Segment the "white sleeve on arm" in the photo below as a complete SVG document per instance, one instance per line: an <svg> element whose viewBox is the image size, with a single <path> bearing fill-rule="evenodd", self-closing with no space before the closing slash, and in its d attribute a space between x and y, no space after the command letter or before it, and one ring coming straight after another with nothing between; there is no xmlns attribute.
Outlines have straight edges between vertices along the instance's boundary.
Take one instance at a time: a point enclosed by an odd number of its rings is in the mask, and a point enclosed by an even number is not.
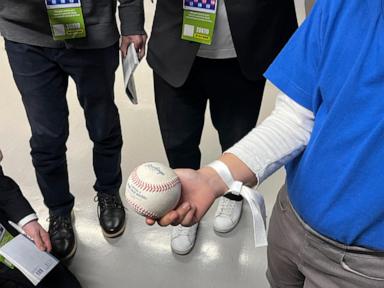
<svg viewBox="0 0 384 288"><path fill-rule="evenodd" d="M246 136L231 148L224 152L233 154L248 166L254 173L260 183L277 170L297 156L304 150L310 138L314 123L314 114L284 94L279 94L276 101L276 105L271 115L255 128Z"/></svg>
<svg viewBox="0 0 384 288"><path fill-rule="evenodd" d="M33 214L30 214L21 219L17 224L18 226L22 228L22 227L30 222L38 219L37 215L35 213L31 213Z"/></svg>

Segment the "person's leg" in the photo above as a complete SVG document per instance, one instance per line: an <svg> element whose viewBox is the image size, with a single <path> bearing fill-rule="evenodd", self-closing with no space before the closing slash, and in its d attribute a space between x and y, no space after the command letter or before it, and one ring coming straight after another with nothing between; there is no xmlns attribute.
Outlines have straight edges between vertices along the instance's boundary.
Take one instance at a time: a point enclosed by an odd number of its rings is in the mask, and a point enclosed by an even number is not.
<svg viewBox="0 0 384 288"><path fill-rule="evenodd" d="M375 288L384 287L384 252L378 252L359 247L347 246L327 238L319 234L303 222L292 208L286 188L284 186L279 193L271 218L268 235L268 270L267 275L272 288L278 287L331 288L337 288L344 287L353 288L370 287Z"/></svg>
<svg viewBox="0 0 384 288"><path fill-rule="evenodd" d="M35 287L17 268L11 269L2 263L0 263L0 287L5 288L33 288Z"/></svg>
<svg viewBox="0 0 384 288"><path fill-rule="evenodd" d="M335 288L343 287L354 288L366 287L375 288L384 287L384 252L377 252L363 248L347 246L329 239L323 236L318 234L309 227L304 224L307 231L304 245L306 248L302 254L303 262L303 267L302 271L305 276L304 288L320 288L324 287Z"/></svg>
<svg viewBox="0 0 384 288"><path fill-rule="evenodd" d="M267 250L268 266L267 277L272 288L287 288L285 287L299 288L303 287L305 278L301 271L301 257L303 249L305 249L304 244L305 232L293 213L289 208L289 202L285 186L281 188L275 204L273 210L269 225L268 236L268 246Z"/></svg>
<svg viewBox="0 0 384 288"><path fill-rule="evenodd" d="M5 45L15 82L21 94L31 129L32 135L30 140L32 160L35 168L38 182L46 205L52 214L68 214L72 209L74 202L74 197L70 194L69 190L66 155L66 142L68 135L68 110L66 96L68 77L50 57L47 50L43 48L7 41Z"/></svg>
<svg viewBox="0 0 384 288"><path fill-rule="evenodd" d="M120 235L124 232L125 224L125 212L119 196L119 190L122 182L121 163L122 135L118 110L114 101L114 92L115 72L119 64L119 48L117 42L115 45L102 49L96 49L78 50L70 49L62 52L59 62L64 70L74 79L77 89L79 102L84 110L86 120L86 124L90 137L94 144L93 151L93 161L94 171L96 175L96 182L93 188L98 192L99 210L99 219L104 235L108 237L116 237Z"/></svg>
<svg viewBox="0 0 384 288"><path fill-rule="evenodd" d="M37 286L34 286L28 279L25 275L20 272L17 268L11 269L2 263L0 263L0 287L5 288L35 288L33 287L42 288L81 288L81 285L74 275L62 264L57 265Z"/></svg>
<svg viewBox="0 0 384 288"><path fill-rule="evenodd" d="M196 169L200 168L201 153L199 148L204 121L205 112L207 100L204 95L199 86L200 82L193 82L196 67L191 70L191 74L186 83L181 87L177 88L173 87L154 72L154 79L155 99L159 123L164 146L169 163L171 168L187 168Z"/></svg>
<svg viewBox="0 0 384 288"><path fill-rule="evenodd" d="M157 111L163 142L169 163L172 168L187 168L198 169L200 166L201 155L199 147L204 122L204 118L207 100L200 84L199 77L199 65L195 63L187 81L182 87L178 88L173 87L161 78L161 76L154 73L154 78L155 98ZM174 252L178 254L188 254L192 249L195 242L198 224L191 227L184 227L180 225L172 228L171 243L171 247Z"/></svg>
<svg viewBox="0 0 384 288"><path fill-rule="evenodd" d="M261 75L259 81L250 81L244 77L237 59L223 59L221 60L202 60L206 62L203 78L210 102L210 108L212 123L218 132L222 151L226 150L232 146L242 138L255 127L260 110L265 83L265 80ZM228 232L236 226L241 216L242 200L241 196L228 195L220 199L214 222L214 229L218 232Z"/></svg>
<svg viewBox="0 0 384 288"><path fill-rule="evenodd" d="M254 128L257 122L262 100L265 84L265 79L260 75L259 81L250 81L244 77L237 59L226 59L222 60L205 60L207 64L204 71L206 77L203 77L210 103L210 109L212 122L219 134L220 143L223 151L228 149L241 139ZM209 74L212 78L207 80Z"/></svg>
<svg viewBox="0 0 384 288"><path fill-rule="evenodd" d="M63 265L60 264L54 268L42 281L40 284L35 287L39 288L81 288L81 285L77 278Z"/></svg>
<svg viewBox="0 0 384 288"><path fill-rule="evenodd" d="M33 164L36 170L37 180L50 214L50 234L54 252L57 257L62 258L70 257L75 253L76 245L70 217L70 213L74 204L74 198L71 194L69 188L66 155L66 141L68 137L68 108L66 98L66 94L68 82L68 76L55 61L59 49L49 49L7 41L5 43L10 64L16 84L21 94L31 128L32 136L30 141Z"/></svg>

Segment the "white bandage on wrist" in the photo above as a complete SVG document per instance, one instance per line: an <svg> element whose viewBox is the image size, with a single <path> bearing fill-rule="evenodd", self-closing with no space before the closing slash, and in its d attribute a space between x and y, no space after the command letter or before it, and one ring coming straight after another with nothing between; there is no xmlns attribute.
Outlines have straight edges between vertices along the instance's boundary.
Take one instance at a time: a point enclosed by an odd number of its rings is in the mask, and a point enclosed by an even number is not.
<svg viewBox="0 0 384 288"><path fill-rule="evenodd" d="M267 246L266 224L266 212L264 199L261 193L244 185L241 181L235 181L229 169L226 164L221 161L217 160L207 165L215 170L228 187L230 189L224 194L230 193L243 196L247 201L250 206L252 214L254 227L254 233L255 247Z"/></svg>
<svg viewBox="0 0 384 288"><path fill-rule="evenodd" d="M207 165L212 168L216 171L223 181L228 187L229 190L231 190L231 187L235 181L233 178L231 173L229 169L226 164L222 163L224 162L217 160Z"/></svg>

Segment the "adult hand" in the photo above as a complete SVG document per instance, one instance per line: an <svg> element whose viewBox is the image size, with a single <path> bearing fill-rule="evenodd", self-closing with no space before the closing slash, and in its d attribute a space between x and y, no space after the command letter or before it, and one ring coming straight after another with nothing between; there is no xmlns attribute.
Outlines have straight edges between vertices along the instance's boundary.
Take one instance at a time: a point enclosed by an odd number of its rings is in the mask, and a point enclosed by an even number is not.
<svg viewBox="0 0 384 288"><path fill-rule="evenodd" d="M52 249L52 248L49 235L39 223L35 220L24 225L22 228L27 235L29 237L33 240L39 250L44 251L48 251L49 253Z"/></svg>
<svg viewBox="0 0 384 288"><path fill-rule="evenodd" d="M181 199L178 206L160 219L156 220L148 218L146 220L147 225L152 225L157 221L161 226L174 225L180 224L184 226L190 226L200 221L200 220L208 210L214 202L216 198L222 195L227 190L226 186L213 169L209 168L203 168L197 171L189 169L176 169L175 172L181 181L182 193Z"/></svg>
<svg viewBox="0 0 384 288"><path fill-rule="evenodd" d="M122 36L121 41L120 49L123 57L126 57L128 48L130 43L133 43L138 54L139 61L140 60L144 57L147 38L147 37L146 33L142 35L136 35Z"/></svg>

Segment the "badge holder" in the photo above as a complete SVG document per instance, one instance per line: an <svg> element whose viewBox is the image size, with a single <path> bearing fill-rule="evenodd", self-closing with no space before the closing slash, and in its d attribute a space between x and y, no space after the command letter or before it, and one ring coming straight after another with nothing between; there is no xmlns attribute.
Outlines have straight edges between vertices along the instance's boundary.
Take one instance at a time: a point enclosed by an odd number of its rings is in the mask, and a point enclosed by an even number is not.
<svg viewBox="0 0 384 288"><path fill-rule="evenodd" d="M52 32L53 39L60 41L69 39L82 38L86 37L86 32L83 14L82 11L81 0L46 0L46 5L50 24Z"/></svg>
<svg viewBox="0 0 384 288"><path fill-rule="evenodd" d="M217 0L183 0L183 16L182 39L199 43L204 44L211 45L213 37L214 30L216 18L217 6Z"/></svg>

